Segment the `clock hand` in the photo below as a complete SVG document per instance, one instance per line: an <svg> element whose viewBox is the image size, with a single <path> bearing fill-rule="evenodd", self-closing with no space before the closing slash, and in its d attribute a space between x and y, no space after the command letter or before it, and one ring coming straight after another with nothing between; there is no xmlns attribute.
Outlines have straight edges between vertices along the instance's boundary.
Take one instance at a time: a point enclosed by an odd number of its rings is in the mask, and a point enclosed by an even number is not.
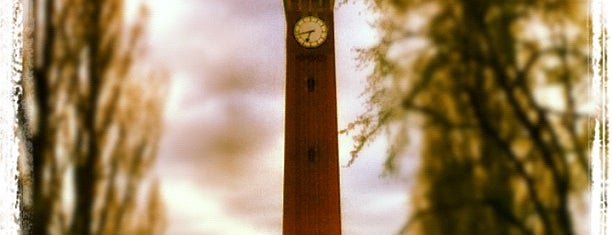
<svg viewBox="0 0 612 235"><path fill-rule="evenodd" d="M311 36L309 35L315 31L314 29L312 30L306 31L298 33L298 35L306 34L310 34L308 35Z"/></svg>
<svg viewBox="0 0 612 235"><path fill-rule="evenodd" d="M315 30L312 30L308 31L308 34L306 40L308 43L310 41L310 37L311 35L314 31Z"/></svg>

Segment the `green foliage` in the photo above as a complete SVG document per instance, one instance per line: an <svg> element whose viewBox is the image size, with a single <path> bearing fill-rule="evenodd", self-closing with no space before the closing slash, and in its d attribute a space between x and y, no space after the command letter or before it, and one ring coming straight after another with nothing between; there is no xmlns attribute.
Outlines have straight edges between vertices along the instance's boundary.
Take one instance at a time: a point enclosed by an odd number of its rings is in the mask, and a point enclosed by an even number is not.
<svg viewBox="0 0 612 235"><path fill-rule="evenodd" d="M380 14L376 25L382 37L375 47L360 50L362 63L374 63L365 92L368 96L367 111L346 129L356 133L352 162L367 143L384 134L390 138L387 169L393 171L396 163L411 140L419 143L421 152L417 186L413 190L412 215L400 234L576 234L572 214L579 213L570 209L571 200L581 196L587 185L587 153L589 116L581 107L586 104L588 45L586 30L586 9L582 1L468 0L428 1L370 0L371 8ZM409 132L418 132L421 138L408 140Z"/></svg>

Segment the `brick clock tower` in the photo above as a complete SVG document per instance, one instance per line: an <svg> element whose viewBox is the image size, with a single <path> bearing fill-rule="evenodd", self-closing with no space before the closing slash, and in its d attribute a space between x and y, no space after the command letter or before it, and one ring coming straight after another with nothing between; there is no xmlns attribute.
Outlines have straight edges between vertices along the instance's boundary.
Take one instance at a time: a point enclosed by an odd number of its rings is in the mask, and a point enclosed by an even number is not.
<svg viewBox="0 0 612 235"><path fill-rule="evenodd" d="M337 118L335 73L334 30L333 12L334 0L284 0L284 4L287 27L286 50L286 87L284 177L283 214L283 235L336 235L341 233Z"/></svg>

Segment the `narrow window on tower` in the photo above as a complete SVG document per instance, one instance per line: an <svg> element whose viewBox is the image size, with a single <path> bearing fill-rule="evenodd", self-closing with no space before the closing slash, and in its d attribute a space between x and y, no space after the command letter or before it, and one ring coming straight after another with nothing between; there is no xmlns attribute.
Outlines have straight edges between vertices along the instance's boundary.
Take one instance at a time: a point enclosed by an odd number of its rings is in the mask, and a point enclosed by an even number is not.
<svg viewBox="0 0 612 235"><path fill-rule="evenodd" d="M314 92L315 86L315 81L314 77L308 77L307 80L307 86L308 92Z"/></svg>
<svg viewBox="0 0 612 235"><path fill-rule="evenodd" d="M309 147L307 153L308 161L311 162L315 162L316 160L316 151L314 147Z"/></svg>

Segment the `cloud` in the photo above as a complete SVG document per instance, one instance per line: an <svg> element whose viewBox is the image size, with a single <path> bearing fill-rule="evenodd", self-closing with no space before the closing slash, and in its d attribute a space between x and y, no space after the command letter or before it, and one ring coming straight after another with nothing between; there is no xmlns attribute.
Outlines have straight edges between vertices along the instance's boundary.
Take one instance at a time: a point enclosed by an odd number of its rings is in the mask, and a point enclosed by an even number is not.
<svg viewBox="0 0 612 235"><path fill-rule="evenodd" d="M162 20L153 20L153 30L157 43L155 47L157 56L165 61L174 73L173 86L170 103L169 114L166 115L168 123L165 154L180 153L174 161L189 162L194 158L199 164L226 165L239 168L242 164L241 159L256 153L282 129L282 89L284 70L283 54L284 43L276 43L272 40L283 41L283 37L275 32L282 32L282 8L271 9L269 1L249 1L246 5L238 1L195 1L185 0L177 3L178 6L170 6L160 1L153 4L159 18L176 17L172 27L168 26L163 27ZM270 30L270 25L275 25L280 29ZM169 37L167 33L171 33L175 37Z"/></svg>
<svg viewBox="0 0 612 235"><path fill-rule="evenodd" d="M189 181L175 181L171 180L162 187L162 194L166 199L175 198L180 198L183 200L168 200L169 215L173 217L175 223L170 225L170 234L180 235L199 234L251 234L255 235L262 234L269 234L269 231L264 230L244 220L228 214L226 209L227 203L218 203L225 201L223 193L218 191L214 192L200 190L201 186L190 184Z"/></svg>
<svg viewBox="0 0 612 235"><path fill-rule="evenodd" d="M267 52L261 48L270 37L270 32L260 32L258 37L250 35L261 26L245 26L231 20L207 30L212 36L203 33L181 34L182 44L175 44L176 48L165 48L167 54L162 57L172 62L175 70L171 98L164 139L161 150L159 171L164 178L164 185L169 185L166 191L168 207L172 209L169 234L267 234L280 232L282 167L277 166L282 156L282 112L283 108L282 91L284 65L282 57L282 43L276 43L280 48ZM221 27L232 28L241 33L229 33ZM270 56L265 53L278 54Z"/></svg>

